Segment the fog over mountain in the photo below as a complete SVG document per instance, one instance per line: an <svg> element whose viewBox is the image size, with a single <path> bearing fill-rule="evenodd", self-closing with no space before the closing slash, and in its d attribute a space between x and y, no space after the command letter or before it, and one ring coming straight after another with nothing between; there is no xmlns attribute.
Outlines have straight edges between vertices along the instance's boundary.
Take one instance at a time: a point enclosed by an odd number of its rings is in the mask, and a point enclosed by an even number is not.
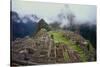
<svg viewBox="0 0 100 67"><path fill-rule="evenodd" d="M73 20L74 20L74 24L75 23L81 24L89 22L87 23L92 24L96 24L96 6L92 5L81 5L69 4L71 5L67 4L61 4L61 3L59 4L55 3L57 4L53 3L45 3L37 2L25 1L16 0L12 1L12 10L17 12L22 17L26 15L29 15L34 14L40 18L44 18L44 21L45 19L47 23L51 23L57 21L61 22L63 26L64 25L68 25L69 22L67 16L71 14L73 14L75 16ZM63 16L59 17L60 13L61 15Z"/></svg>
<svg viewBox="0 0 100 67"><path fill-rule="evenodd" d="M53 27L58 29L60 28L64 29L69 28L72 30L74 29L75 32L76 29L80 34L81 35L88 40L90 40L94 47L96 48L96 11L97 13L96 6L94 5L80 5L72 4L50 3L37 2L27 1L13 0L12 3L12 7L11 11L15 12L14 13L13 15L13 12L11 16L13 21L11 23L11 30L13 31L12 33L14 37L12 38L16 39L18 37L26 37L24 36L35 34L35 33L38 29L39 26L44 25L46 29L47 27L48 29L48 25L54 26L52 27L53 29ZM39 24L39 22L42 18L42 23ZM70 28L73 28L73 29L72 29ZM14 15L16 16L13 16Z"/></svg>

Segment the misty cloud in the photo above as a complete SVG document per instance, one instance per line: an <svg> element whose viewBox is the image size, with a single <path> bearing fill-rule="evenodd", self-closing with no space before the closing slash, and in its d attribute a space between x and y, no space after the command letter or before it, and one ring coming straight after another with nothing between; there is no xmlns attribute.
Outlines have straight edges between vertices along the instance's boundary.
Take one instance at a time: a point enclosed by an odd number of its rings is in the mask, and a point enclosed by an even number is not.
<svg viewBox="0 0 100 67"><path fill-rule="evenodd" d="M30 14L34 14L41 18L44 18L47 22L48 23L55 22L53 21L58 21L62 23L62 25L67 25L69 22L67 18L67 15L71 13L74 15L75 15L74 21L76 22L74 23L78 23L80 24L86 22L90 23L91 24L96 24L96 6L92 5L79 5L69 4L71 5L67 4L64 4L50 3L34 2L30 1L23 1L15 0L13 1L12 2L12 10L17 12L21 15L19 16L22 16ZM57 17L59 16L57 15L62 14L62 18Z"/></svg>

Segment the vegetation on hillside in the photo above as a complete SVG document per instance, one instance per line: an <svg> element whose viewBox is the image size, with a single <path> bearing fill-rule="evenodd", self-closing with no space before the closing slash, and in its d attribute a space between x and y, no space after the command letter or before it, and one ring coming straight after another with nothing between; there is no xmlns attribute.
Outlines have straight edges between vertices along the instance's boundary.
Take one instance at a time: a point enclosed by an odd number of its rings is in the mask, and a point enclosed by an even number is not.
<svg viewBox="0 0 100 67"><path fill-rule="evenodd" d="M68 63L83 62L92 61L96 61L96 51L93 45L96 45L96 41L92 42L96 37L96 28L91 27L91 29L87 25L87 29L85 29L85 26L77 25L76 26L72 23L73 15L72 17L70 16L68 17L71 22L71 26L67 27L66 26L62 27L60 27L60 23L56 22L49 24L43 19L41 19L37 22L33 22L30 18L26 17L27 19L24 18L24 20L25 21L22 21L23 19L19 17L17 13L15 12L11 12L11 17L14 17L12 18L11 19L11 40L11 65L31 65L44 64L61 63ZM26 23L25 19L26 20L28 21ZM85 32L89 31L88 32L88 33ZM93 37L90 36L93 35Z"/></svg>

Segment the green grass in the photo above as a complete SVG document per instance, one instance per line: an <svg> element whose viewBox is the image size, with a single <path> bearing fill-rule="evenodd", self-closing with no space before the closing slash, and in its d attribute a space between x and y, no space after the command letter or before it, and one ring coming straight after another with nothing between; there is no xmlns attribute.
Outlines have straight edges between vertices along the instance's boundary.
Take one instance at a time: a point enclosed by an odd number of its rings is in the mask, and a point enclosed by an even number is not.
<svg viewBox="0 0 100 67"><path fill-rule="evenodd" d="M57 31L50 31L49 34L54 36L54 41L55 43L62 43L68 46L69 47L73 50L75 50L79 54L81 61L86 61L87 59L86 55L85 54L83 50L77 44L73 44L70 40L64 37L63 37L63 32L57 32ZM65 53L65 56L64 58L66 62L66 60L69 60L69 57L67 57L68 55ZM67 56L66 55L67 55Z"/></svg>
<svg viewBox="0 0 100 67"><path fill-rule="evenodd" d="M58 32L50 31L49 34L54 36L54 42L57 43L62 43L67 44L67 39L62 36L62 32Z"/></svg>

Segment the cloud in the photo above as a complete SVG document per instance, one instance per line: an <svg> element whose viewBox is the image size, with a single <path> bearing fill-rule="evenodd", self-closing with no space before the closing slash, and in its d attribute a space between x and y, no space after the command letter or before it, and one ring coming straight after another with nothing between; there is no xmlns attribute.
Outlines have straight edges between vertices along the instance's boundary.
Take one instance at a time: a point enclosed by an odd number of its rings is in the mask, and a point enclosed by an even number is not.
<svg viewBox="0 0 100 67"><path fill-rule="evenodd" d="M51 3L35 2L29 1L25 1L13 0L12 3L12 10L17 12L22 16L26 15L27 14L34 14L38 16L39 17L43 18L49 23L56 20L59 20L59 18L57 18L57 15L61 12L65 13L65 15L68 13L72 12L76 17L75 16L75 21L79 22L80 23L87 21L88 21L95 24L95 23L97 23L92 21L96 20L96 6L92 5L73 5L75 4L71 5L73 4L67 5L63 4ZM68 22L67 17L66 19L62 21L63 25L67 24Z"/></svg>
<svg viewBox="0 0 100 67"><path fill-rule="evenodd" d="M96 20L96 6L92 5L69 5L69 7L74 14L75 14L76 18L76 20L81 21L88 21L92 22L92 21Z"/></svg>

